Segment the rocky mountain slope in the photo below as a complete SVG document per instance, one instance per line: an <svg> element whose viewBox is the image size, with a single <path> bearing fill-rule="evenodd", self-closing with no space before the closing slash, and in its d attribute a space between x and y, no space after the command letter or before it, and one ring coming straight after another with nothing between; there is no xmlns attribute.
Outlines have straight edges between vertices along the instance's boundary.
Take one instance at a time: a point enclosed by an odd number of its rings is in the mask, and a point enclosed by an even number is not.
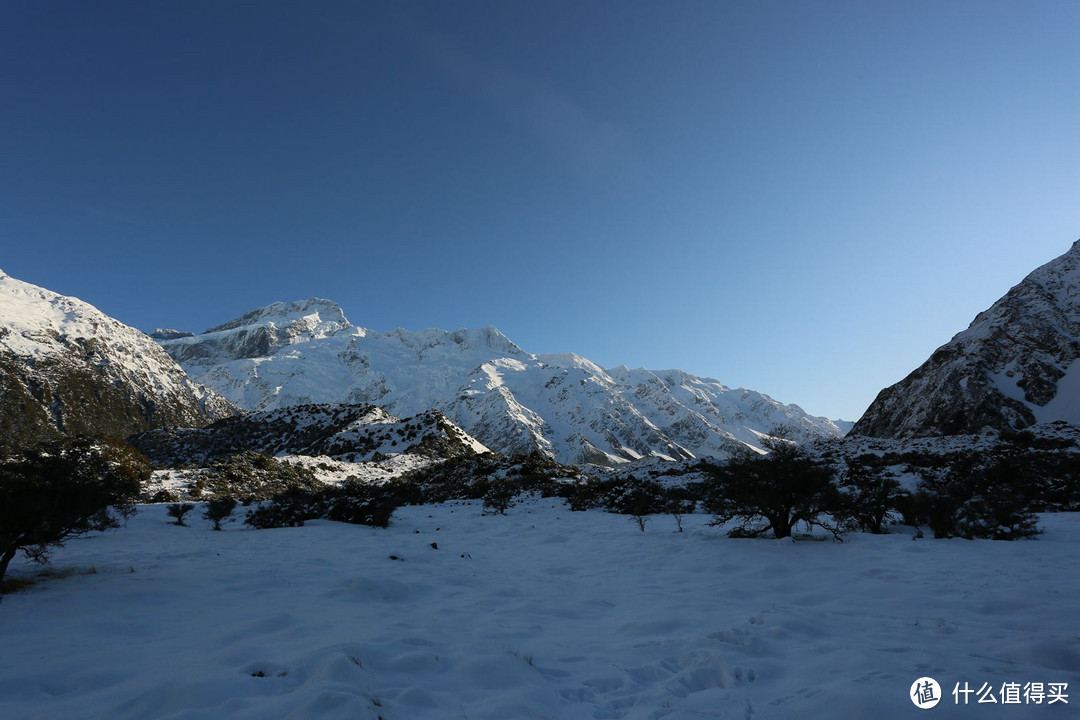
<svg viewBox="0 0 1080 720"><path fill-rule="evenodd" d="M232 412L230 404L207 389L194 384L176 362L146 335L109 317L87 303L18 280L0 271L0 454L61 434L109 434L121 437L153 427L199 425Z"/></svg>
<svg viewBox="0 0 1080 720"><path fill-rule="evenodd" d="M401 420L372 405L303 405L267 411L249 413L220 420L204 428L152 429L133 438L131 443L156 463L170 467L187 464L202 465L235 453L253 451L274 455L325 457L351 463L376 461L391 454L414 454L437 460L486 453L488 449L451 423L440 412L431 410L411 418Z"/></svg>
<svg viewBox="0 0 1080 720"><path fill-rule="evenodd" d="M957 335L902 381L882 391L850 434L890 438L977 433L984 428L1013 429L1059 420L1080 424L1080 305L1080 240L1065 254L1035 270L988 309L978 315L967 329Z"/></svg>
<svg viewBox="0 0 1080 720"><path fill-rule="evenodd" d="M373 403L398 416L411 416L433 407L492 450L509 454L539 451L566 463L590 462L612 464L650 456L676 459L706 455L727 455L737 444L756 445L760 436L780 423L794 426L796 436L807 438L840 436L843 432L828 419L812 417L796 406L781 404L761 393L726 387L717 381L680 372L622 368L604 369L577 355L537 355L525 351L493 327L449 332L437 329L376 333L349 323L339 305L315 298L293 303L276 303L196 335L170 330L154 333L161 345L195 378L246 410L265 410L310 403Z"/></svg>

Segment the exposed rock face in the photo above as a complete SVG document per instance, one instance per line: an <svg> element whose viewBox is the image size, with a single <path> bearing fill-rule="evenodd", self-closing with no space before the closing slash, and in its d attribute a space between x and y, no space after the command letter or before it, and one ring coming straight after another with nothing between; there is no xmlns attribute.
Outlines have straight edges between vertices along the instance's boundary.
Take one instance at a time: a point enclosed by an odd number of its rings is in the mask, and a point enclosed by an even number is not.
<svg viewBox="0 0 1080 720"><path fill-rule="evenodd" d="M88 304L15 279L0 271L0 454L63 435L105 434L123 437L152 427L200 425L233 412L231 405L221 397L193 383L183 370L146 335L109 317Z"/></svg>
<svg viewBox="0 0 1080 720"><path fill-rule="evenodd" d="M163 340L176 339L184 337L192 337L194 334L190 332L185 332L172 329L162 329L160 328L149 334L152 339L159 340Z"/></svg>
<svg viewBox="0 0 1080 720"><path fill-rule="evenodd" d="M889 438L978 433L984 428L1016 429L1059 420L1080 424L1080 305L1080 240L1066 253L1034 271L951 340L902 381L882 391L850 434Z"/></svg>

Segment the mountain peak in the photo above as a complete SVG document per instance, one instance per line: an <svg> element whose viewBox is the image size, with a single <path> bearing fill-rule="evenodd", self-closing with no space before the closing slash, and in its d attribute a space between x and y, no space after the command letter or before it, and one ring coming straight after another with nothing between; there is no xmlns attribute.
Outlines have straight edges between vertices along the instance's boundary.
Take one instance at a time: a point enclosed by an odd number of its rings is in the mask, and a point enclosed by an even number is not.
<svg viewBox="0 0 1080 720"><path fill-rule="evenodd" d="M267 356L287 346L324 339L351 330L362 337L364 331L351 325L338 304L328 300L313 297L288 303L278 302L251 311L226 323L212 327L200 335L188 336L181 333L166 337L156 334L155 338L181 364L207 365L222 361Z"/></svg>
<svg viewBox="0 0 1080 720"><path fill-rule="evenodd" d="M1036 423L1063 420L1080 423L1080 321L1080 239L1064 254L1034 270L989 308L978 314L968 328L937 349L929 359L902 381L882 391L851 432L856 435L899 438L927 435L948 435L980 432L983 428L1020 429Z"/></svg>
<svg viewBox="0 0 1080 720"><path fill-rule="evenodd" d="M554 353L538 354L537 357L540 361L548 365L559 367L573 368L585 371L593 375L600 376L606 375L605 370L595 363L575 353Z"/></svg>
<svg viewBox="0 0 1080 720"><path fill-rule="evenodd" d="M523 355L528 354L493 325L489 324L479 328L471 329L460 328L449 335L455 343L460 345L464 344L473 347L484 347L510 355Z"/></svg>
<svg viewBox="0 0 1080 720"><path fill-rule="evenodd" d="M0 426L0 452L60 435L105 433L123 436L151 427L201 424L228 411L221 399L194 385L181 368L146 335L108 316L91 305L0 273Z"/></svg>
<svg viewBox="0 0 1080 720"><path fill-rule="evenodd" d="M303 324L335 331L350 326L341 306L330 300L314 297L303 300L299 300L288 303L278 301L267 306L250 311L241 316L223 324L207 329L204 334L227 331L249 326L272 325L279 329L284 328L299 322Z"/></svg>

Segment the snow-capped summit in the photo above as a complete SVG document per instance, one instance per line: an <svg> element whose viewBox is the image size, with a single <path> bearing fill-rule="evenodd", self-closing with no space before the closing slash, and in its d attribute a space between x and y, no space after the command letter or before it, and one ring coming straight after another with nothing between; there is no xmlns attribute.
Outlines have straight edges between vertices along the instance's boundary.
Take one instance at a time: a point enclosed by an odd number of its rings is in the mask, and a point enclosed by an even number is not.
<svg viewBox="0 0 1080 720"><path fill-rule="evenodd" d="M178 361L202 364L269 355L287 346L327 338L344 331L358 331L361 337L364 331L351 325L340 306L331 301L318 298L309 299L290 303L276 302L268 306L254 310L223 324L210 328L198 336L170 331L168 336L155 332L155 339L173 341L170 352Z"/></svg>
<svg viewBox="0 0 1080 720"><path fill-rule="evenodd" d="M307 335L309 339L326 336L351 326L341 307L332 301L314 297L290 303L276 302L268 306L251 311L231 321L206 330L206 334L254 326L272 326L278 328L295 328L298 333Z"/></svg>
<svg viewBox="0 0 1080 720"><path fill-rule="evenodd" d="M976 433L984 428L1015 429L1057 420L1080 424L1080 240L1066 253L1035 270L952 339L902 381L882 391L850 433L854 435L891 438Z"/></svg>
<svg viewBox="0 0 1080 720"><path fill-rule="evenodd" d="M619 463L646 457L681 459L704 455L726 455L739 445L757 446L759 437L778 424L789 424L806 438L840 436L843 432L828 419L811 417L795 406L785 406L763 395L674 371L660 373L622 368L607 371L579 355L532 355L491 325L475 329L374 332L349 324L338 306L320 299L287 304L275 303L195 336L160 339L162 346L196 378L247 410L264 410L310 403L373 403L402 418L434 408L491 449L505 453L541 451L563 462Z"/></svg>
<svg viewBox="0 0 1080 720"><path fill-rule="evenodd" d="M122 436L152 427L202 424L215 417L223 417L231 410L221 398L192 383L183 370L146 335L113 319L85 302L16 279L0 271L0 450L19 447L61 433L113 434Z"/></svg>

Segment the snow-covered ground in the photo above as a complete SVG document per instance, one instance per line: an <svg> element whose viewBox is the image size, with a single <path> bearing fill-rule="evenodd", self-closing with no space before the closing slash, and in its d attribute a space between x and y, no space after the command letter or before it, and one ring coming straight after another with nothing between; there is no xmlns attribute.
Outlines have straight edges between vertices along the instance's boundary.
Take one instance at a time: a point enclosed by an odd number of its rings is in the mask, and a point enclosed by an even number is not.
<svg viewBox="0 0 1080 720"><path fill-rule="evenodd" d="M557 500L532 500L503 516L483 516L476 503L402 508L386 530L321 521L299 528L255 531L235 522L217 533L192 512L188 528L169 525L164 506L145 506L122 530L72 541L55 556L53 576L0 602L0 718L341 718L358 719L675 718L1041 718L1075 716L1080 696L1050 705L1001 705L1003 683L1068 683L1068 695L1080 689L1080 617L1077 613L1080 514L1043 515L1046 535L1029 542L912 539L909 531L886 536L849 535L845 543L726 539L702 514L686 518L683 534L666 515L652 518L643 533L624 515L570 512ZM910 685L922 675L936 678L945 697L927 716L909 700ZM999 704L955 705L951 689L966 682L972 690L992 686ZM32 576L39 568L17 559L9 575Z"/></svg>

